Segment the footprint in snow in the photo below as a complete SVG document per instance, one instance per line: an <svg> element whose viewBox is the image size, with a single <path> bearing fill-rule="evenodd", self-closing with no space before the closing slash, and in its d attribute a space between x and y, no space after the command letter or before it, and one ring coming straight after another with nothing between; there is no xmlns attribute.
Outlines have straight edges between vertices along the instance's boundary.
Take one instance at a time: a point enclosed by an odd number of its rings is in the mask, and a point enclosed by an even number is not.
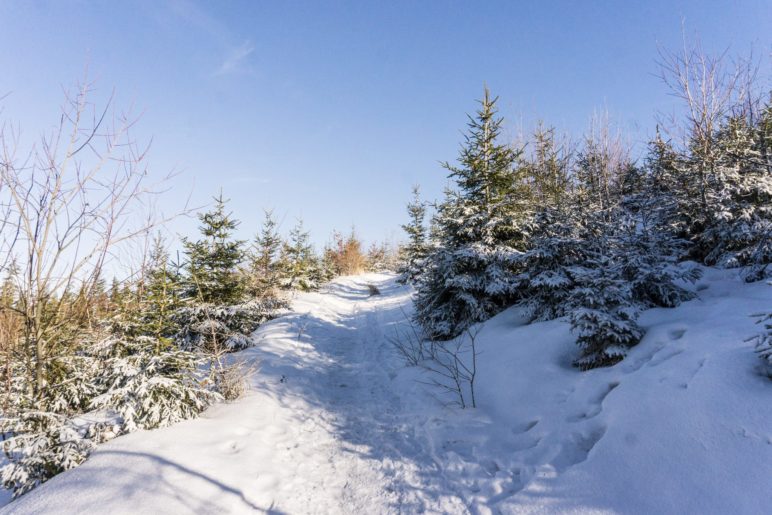
<svg viewBox="0 0 772 515"><path fill-rule="evenodd" d="M668 335L671 341L672 340L673 341L678 340L682 338L686 332L686 330L684 329L674 329L676 330L671 330Z"/></svg>
<svg viewBox="0 0 772 515"><path fill-rule="evenodd" d="M675 349L663 354L657 353L649 362L648 366L653 367L658 366L683 353L685 349Z"/></svg>
<svg viewBox="0 0 772 515"><path fill-rule="evenodd" d="M543 438L539 437L529 437L515 443L510 446L510 450L513 452L519 452L528 450L536 448L539 444Z"/></svg>
<svg viewBox="0 0 772 515"><path fill-rule="evenodd" d="M516 434L525 433L532 429L538 424L539 420L533 420L517 426L512 428L512 432Z"/></svg>
<svg viewBox="0 0 772 515"><path fill-rule="evenodd" d="M575 415L570 416L566 418L566 422L575 423L594 418L602 412L602 405L607 396L617 387L621 384L617 381L614 381L607 384L605 388L593 399L590 401L592 405L588 410Z"/></svg>
<svg viewBox="0 0 772 515"><path fill-rule="evenodd" d="M586 461L590 453L605 434L606 430L606 426L599 426L587 433L572 433L567 440L562 445L561 449L551 464L560 473L573 466Z"/></svg>

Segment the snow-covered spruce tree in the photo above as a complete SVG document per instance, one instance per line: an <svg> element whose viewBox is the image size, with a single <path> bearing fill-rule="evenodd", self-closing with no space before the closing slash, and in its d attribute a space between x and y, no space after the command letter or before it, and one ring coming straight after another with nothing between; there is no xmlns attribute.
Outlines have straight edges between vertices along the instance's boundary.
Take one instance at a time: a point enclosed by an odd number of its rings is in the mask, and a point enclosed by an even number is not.
<svg viewBox="0 0 772 515"><path fill-rule="evenodd" d="M317 288L320 274L317 259L310 241L309 233L305 231L302 220L298 219L297 223L290 232L288 241L283 244L280 259L282 273L281 280L281 286L286 289L297 289L303 291L309 291Z"/></svg>
<svg viewBox="0 0 772 515"><path fill-rule="evenodd" d="M85 431L65 416L45 411L28 410L0 417L0 431L4 436L1 445L8 462L0 470L0 481L4 488L12 491L14 497L20 496L59 473L76 467L86 459L95 446L94 442L85 435Z"/></svg>
<svg viewBox="0 0 772 515"><path fill-rule="evenodd" d="M286 302L280 299L268 298L264 299L254 299L244 303L230 305L196 304L185 306L176 312L175 319L179 329L175 337L175 343L183 349L194 351L203 351L217 355L226 352L231 352L243 349L253 344L250 336L261 324L275 317L280 310L286 307Z"/></svg>
<svg viewBox="0 0 772 515"><path fill-rule="evenodd" d="M622 278L613 261L607 256L599 255L585 266L575 268L574 272L578 285L571 293L570 303L575 306L570 316L572 330L577 336L577 343L582 351L574 365L584 370L612 365L623 359L629 348L637 344L643 335L643 331L635 321L638 315L629 284Z"/></svg>
<svg viewBox="0 0 772 515"><path fill-rule="evenodd" d="M318 274L321 285L322 284L332 280L340 274L336 260L336 251L332 242L327 242L324 247L321 255L319 259Z"/></svg>
<svg viewBox="0 0 772 515"><path fill-rule="evenodd" d="M717 155L715 169L707 194L712 215L704 231L699 235L698 244L705 256L704 260L706 264L725 267L752 266L751 273L746 276L750 281L764 278L767 266L772 260L772 175L768 158L763 155L764 149L768 149L772 144L769 139L768 125L772 123L770 109L768 105L756 127L748 115L733 116L726 120L716 136Z"/></svg>
<svg viewBox="0 0 772 515"><path fill-rule="evenodd" d="M513 257L522 251L528 239L527 188L523 182L517 165L521 152L497 142L503 119L496 117L495 100L486 89L475 117L469 117L469 130L460 153L458 166L444 164L457 189L448 191L435 216L436 247L427 255L425 272L418 285L415 319L422 327L428 337L434 339L453 338L472 324L489 318L511 303L513 275L510 270Z"/></svg>
<svg viewBox="0 0 772 515"><path fill-rule="evenodd" d="M625 207L644 214L650 222L650 226L654 228L662 235L668 235L680 247L671 249L679 258L688 256L689 250L687 245L690 233L691 220L687 214L687 206L683 205L686 199L682 193L686 188L687 177L686 164L670 142L663 139L658 126L655 139L649 143L643 167L646 172L644 192L625 198Z"/></svg>
<svg viewBox="0 0 772 515"><path fill-rule="evenodd" d="M247 290L250 295L259 298L271 298L275 297L280 286L280 273L278 260L282 245L282 240L277 230L277 224L271 211L265 211L265 217L260 234L256 237L249 254L249 267L247 273Z"/></svg>
<svg viewBox="0 0 772 515"><path fill-rule="evenodd" d="M654 306L674 306L693 295L678 284L681 279L694 279L696 271L677 267L671 235L663 231L655 207L659 201L653 191L650 171L639 168L629 160L627 151L618 138L611 137L606 122L590 134L578 159L577 178L577 208L581 218L580 247L584 256L571 271L575 286L568 300L571 310L572 330L577 333L582 354L575 364L584 369L613 364L623 358L628 348L638 343L643 333L635 321L639 310Z"/></svg>
<svg viewBox="0 0 772 515"><path fill-rule="evenodd" d="M186 297L197 302L213 304L232 304L241 301L243 292L238 270L244 256L242 241L233 239L233 233L239 224L225 211L226 203L221 194L215 199L215 207L210 211L199 215L201 238L195 242L183 237L183 244L187 260Z"/></svg>
<svg viewBox="0 0 772 515"><path fill-rule="evenodd" d="M558 142L555 137L554 130L540 124L534 132L531 153L525 160L524 169L531 191L534 213L529 241L525 252L517 256L516 298L530 308L535 319L544 320L566 315L568 307L566 300L574 284L569 272L570 267L582 262L585 256L582 250L580 225L582 218L577 208L571 173L571 153L566 142Z"/></svg>
<svg viewBox="0 0 772 515"><path fill-rule="evenodd" d="M575 364L584 369L612 364L622 358L628 348L637 343L643 331L635 323L639 310L655 306L672 307L693 296L680 282L696 279L697 269L678 266L678 257L683 245L671 229L673 204L651 165L661 163L659 159L649 160L643 169L631 163L617 140L610 138L608 129L601 127L588 137L576 163L573 185L566 168L560 172L566 187L557 199L542 198L539 210L535 217L528 249L517 257L516 291L521 302L531 309L535 318L541 320L569 315L583 353ZM549 148L535 156L529 164L531 171L545 165L539 156L552 154Z"/></svg>
<svg viewBox="0 0 772 515"><path fill-rule="evenodd" d="M163 240L159 234L154 241L149 257L148 269L143 280L143 289L137 311L136 318L137 326L133 334L139 335L150 336L159 341L174 338L177 328L174 316L183 305L181 297L181 278L177 270L172 266Z"/></svg>
<svg viewBox="0 0 772 515"><path fill-rule="evenodd" d="M373 242L368 249L365 258L365 270L375 272L395 272L399 265L396 261L396 257L397 252L386 242Z"/></svg>
<svg viewBox="0 0 772 515"><path fill-rule="evenodd" d="M569 205L562 206L546 206L535 215L529 248L517 259L519 271L515 279L518 297L523 305L529 308L534 320L548 320L569 314L571 307L568 300L577 283L573 273L574 267L586 262L588 247L583 239L584 233L578 211Z"/></svg>
<svg viewBox="0 0 772 515"><path fill-rule="evenodd" d="M756 344L756 350L764 364L764 371L772 380L772 312L761 316L757 322L764 326L764 331L755 338Z"/></svg>
<svg viewBox="0 0 772 515"><path fill-rule="evenodd" d="M175 319L178 329L175 338L182 348L190 350L201 349L216 353L241 349L250 344L249 334L262 323L271 318L282 303L274 299L255 300L242 304L244 299L243 278L238 272L244 256L242 249L243 242L233 239L232 235L238 223L225 213L225 202L220 194L213 210L199 216L202 223L200 229L203 239L193 242L183 238L187 260L187 270L185 296L186 306L176 311Z"/></svg>
<svg viewBox="0 0 772 515"><path fill-rule="evenodd" d="M414 185L413 190L413 198L407 205L409 220L407 224L401 226L409 238L403 249L404 262L400 265L398 282L405 284L415 284L422 272L426 255L428 251L426 237L425 219L426 213L426 206L421 198L419 185Z"/></svg>
<svg viewBox="0 0 772 515"><path fill-rule="evenodd" d="M769 103L762 105L754 96L754 68L750 60L737 59L730 62L726 56L712 57L695 48L684 48L683 54L662 54L662 78L675 96L682 99L685 107L681 125L676 130L684 136L677 149L679 166L670 172L678 177L676 194L679 210L679 218L686 228L685 235L690 241L689 256L710 266L747 267L746 280L756 280L767 276L772 253L769 241L770 222L769 113Z"/></svg>
<svg viewBox="0 0 772 515"><path fill-rule="evenodd" d="M137 429L149 429L167 426L182 420L195 417L220 396L206 385L206 377L203 370L208 361L202 354L182 350L173 345L170 340L141 336L132 339L122 338L110 338L102 343L102 352L106 357L101 360L100 371L97 380L102 393L90 401L90 408L113 410L120 415L121 432L131 432Z"/></svg>
<svg viewBox="0 0 772 515"><path fill-rule="evenodd" d="M531 187L533 202L540 208L550 207L555 208L563 206L566 195L571 192L571 185L570 166L572 155L569 144L564 138L558 139L555 134L555 128L539 123L533 134L532 151L530 156L525 159L524 172Z"/></svg>

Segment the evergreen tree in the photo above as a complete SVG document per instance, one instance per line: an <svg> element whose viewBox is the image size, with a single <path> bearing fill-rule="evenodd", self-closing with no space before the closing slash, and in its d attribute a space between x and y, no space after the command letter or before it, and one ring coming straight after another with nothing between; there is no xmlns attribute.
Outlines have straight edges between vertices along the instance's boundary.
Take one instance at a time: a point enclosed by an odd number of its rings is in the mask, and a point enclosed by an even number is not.
<svg viewBox="0 0 772 515"><path fill-rule="evenodd" d="M340 275L336 258L336 252L332 244L329 242L324 245L321 257L319 261L318 272L319 284L320 284L330 281Z"/></svg>
<svg viewBox="0 0 772 515"><path fill-rule="evenodd" d="M250 262L248 282L249 294L259 297L274 297L280 285L280 271L278 265L278 260L282 245L282 240L277 230L277 224L271 211L265 211L265 217L260 234L256 237L250 255Z"/></svg>
<svg viewBox="0 0 772 515"><path fill-rule="evenodd" d="M575 307L571 313L572 331L578 335L577 343L581 350L581 354L574 364L583 370L612 365L624 358L628 349L639 342L644 332L636 323L638 312L633 301L629 284L621 278L616 265L606 256L601 255L574 271L579 285L572 292L570 301Z"/></svg>
<svg viewBox="0 0 772 515"><path fill-rule="evenodd" d="M300 218L297 223L290 232L288 241L284 243L281 255L282 279L282 286L287 289L298 289L304 291L312 290L318 286L316 279L319 275L317 260L310 240L309 233L304 230L303 222Z"/></svg>
<svg viewBox="0 0 772 515"><path fill-rule="evenodd" d="M404 284L405 283L415 284L422 271L428 249L427 247L425 221L426 207L420 196L420 187L416 184L413 188L413 199L407 206L407 210L409 217L409 222L401 227L408 236L408 243L403 247L404 260L399 270L400 275L398 281Z"/></svg>
<svg viewBox="0 0 772 515"><path fill-rule="evenodd" d="M503 120L496 115L495 102L486 89L475 117L469 117L469 130L460 153L458 166L444 163L458 190L447 192L445 200L438 206L435 218L437 245L426 258L426 270L418 286L415 317L429 337L443 339L455 336L472 324L489 318L510 303L513 285L512 262L528 241L528 189L517 164L522 153L498 142Z"/></svg>
<svg viewBox="0 0 772 515"><path fill-rule="evenodd" d="M150 261L147 276L144 297L140 314L141 334L154 337L159 343L169 342L175 333L177 328L173 316L182 305L180 297L180 287L177 276L171 266L163 240L159 234L155 239L150 255Z"/></svg>
<svg viewBox="0 0 772 515"><path fill-rule="evenodd" d="M242 297L242 285L238 273L238 268L243 258L242 241L233 239L233 233L239 224L225 210L226 202L221 195L215 199L215 206L211 211L198 215L202 225L199 228L202 238L195 242L183 237L183 244L187 259L186 296L200 302L214 304L231 304L239 302Z"/></svg>
<svg viewBox="0 0 772 515"><path fill-rule="evenodd" d="M752 121L747 116L736 116L728 119L716 136L716 148L715 171L706 194L712 212L704 230L697 238L699 250L706 264L727 267L756 265L749 279L764 278L766 265L772 261L772 244L770 237L772 230L772 178L762 150L770 145L765 140L763 117L758 127L754 127Z"/></svg>
<svg viewBox="0 0 772 515"><path fill-rule="evenodd" d="M537 206L545 207L549 206L556 207L562 204L566 193L570 191L571 181L569 170L570 158L570 152L565 142L559 144L555 136L555 129L551 127L545 127L541 122L533 134L533 150L532 155L526 164L526 174L530 180L533 199Z"/></svg>

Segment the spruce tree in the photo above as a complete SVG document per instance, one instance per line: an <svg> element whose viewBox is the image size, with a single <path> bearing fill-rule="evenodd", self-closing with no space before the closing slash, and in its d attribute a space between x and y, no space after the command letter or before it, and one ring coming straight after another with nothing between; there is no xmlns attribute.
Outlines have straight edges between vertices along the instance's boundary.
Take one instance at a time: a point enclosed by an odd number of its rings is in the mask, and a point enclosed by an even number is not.
<svg viewBox="0 0 772 515"><path fill-rule="evenodd" d="M540 122L533 134L533 153L526 163L526 174L530 182L533 198L537 206L544 207L550 206L554 207L559 206L563 203L566 193L570 191L571 181L569 172L570 152L565 142L560 143L556 140L554 127L546 127Z"/></svg>
<svg viewBox="0 0 772 515"><path fill-rule="evenodd" d="M318 286L316 279L319 275L317 260L310 239L309 233L304 229L302 219L298 219L297 223L290 232L288 241L284 243L281 254L282 280L282 286L287 289L299 289L303 291L310 291Z"/></svg>
<svg viewBox="0 0 772 515"><path fill-rule="evenodd" d="M215 205L212 210L199 215L201 238L195 242L183 237L183 244L187 259L186 296L199 302L214 304L233 304L242 300L242 285L238 272L238 268L243 258L243 241L233 239L233 233L239 224L225 211L226 203L221 194L215 199Z"/></svg>
<svg viewBox="0 0 772 515"><path fill-rule="evenodd" d="M413 186L413 198L407 206L407 210L409 218L409 223L401 226L408 237L408 243L403 247L404 260L399 270L400 275L398 281L403 283L415 284L422 271L428 249L427 247L425 221L426 208L425 204L421 199L419 185Z"/></svg>
<svg viewBox="0 0 772 515"><path fill-rule="evenodd" d="M265 218L260 233L256 238L250 253L250 261L248 283L249 294L258 297L273 297L280 285L280 271L278 265L278 260L282 245L282 240L277 230L277 224L271 211L265 211Z"/></svg>
<svg viewBox="0 0 772 515"><path fill-rule="evenodd" d="M159 343L169 342L176 332L176 324L173 316L182 305L180 297L180 286L178 282L178 278L172 269L163 240L160 235L155 238L150 255L150 265L147 274L144 298L142 304L140 318L142 326L142 334L154 337Z"/></svg>
<svg viewBox="0 0 772 515"><path fill-rule="evenodd" d="M706 264L726 267L753 266L749 279L760 279L766 275L765 268L772 260L772 175L769 170L769 165L763 153L769 146L769 141L765 141L767 121L762 117L757 127L749 117L741 115L728 118L716 136L715 172L711 179L707 197L711 210L711 215L703 231L697 238L699 250ZM769 107L765 114L769 118Z"/></svg>
<svg viewBox="0 0 772 515"><path fill-rule="evenodd" d="M446 339L457 335L472 324L489 318L510 303L513 285L512 260L524 248L528 238L528 189L518 165L521 153L498 141L503 121L496 113L495 100L486 88L475 117L469 117L468 132L460 152L458 165L444 164L457 189L446 192L446 199L438 206L435 218L437 245L427 257L425 273L418 287L415 317L430 338Z"/></svg>

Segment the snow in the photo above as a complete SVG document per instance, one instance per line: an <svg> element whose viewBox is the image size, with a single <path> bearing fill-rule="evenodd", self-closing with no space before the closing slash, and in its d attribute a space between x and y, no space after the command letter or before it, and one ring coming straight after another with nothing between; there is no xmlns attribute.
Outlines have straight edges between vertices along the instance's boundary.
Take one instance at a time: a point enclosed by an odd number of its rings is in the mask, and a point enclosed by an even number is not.
<svg viewBox="0 0 772 515"><path fill-rule="evenodd" d="M772 381L759 373L760 361L747 339L761 329L750 315L771 309L772 287L762 283L744 284L736 271L706 269L695 299L677 308L645 310L638 321L647 334L618 366L581 373L570 365L579 353L566 319L528 324L524 310L513 307L482 325L476 341L480 350L477 385L478 410L447 407L419 369L405 368L387 340L406 328L412 291L395 283L392 276L373 274L339 279L318 293L298 294L291 314L263 325L256 334L257 345L236 355L260 369L251 378L253 389L241 400L212 407L200 418L155 431L139 431L104 444L81 466L59 476L1 509L1 513L183 513L389 513L393 512L472 513L692 513L696 512L767 513L772 469ZM368 284L375 284L382 294L369 296Z"/></svg>

